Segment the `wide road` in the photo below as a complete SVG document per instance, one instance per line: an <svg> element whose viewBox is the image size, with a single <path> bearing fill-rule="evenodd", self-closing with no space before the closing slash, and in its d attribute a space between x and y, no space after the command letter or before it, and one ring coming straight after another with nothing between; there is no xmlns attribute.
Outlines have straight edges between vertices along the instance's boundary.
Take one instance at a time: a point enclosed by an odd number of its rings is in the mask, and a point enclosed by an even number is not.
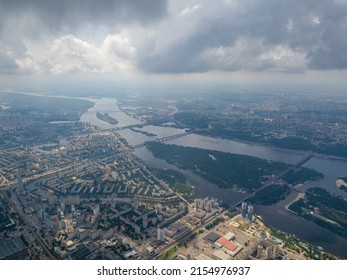
<svg viewBox="0 0 347 280"><path fill-rule="evenodd" d="M25 215L20 208L22 208L17 206L17 203L16 203L9 198L5 192L3 192L3 197L5 197L7 201L8 201L18 214L32 234L32 235L36 237L36 239L39 244L43 249L45 253L51 260L56 260L61 258L59 258L49 250L48 246L42 238L36 233L35 226L31 224L31 223L25 216Z"/></svg>

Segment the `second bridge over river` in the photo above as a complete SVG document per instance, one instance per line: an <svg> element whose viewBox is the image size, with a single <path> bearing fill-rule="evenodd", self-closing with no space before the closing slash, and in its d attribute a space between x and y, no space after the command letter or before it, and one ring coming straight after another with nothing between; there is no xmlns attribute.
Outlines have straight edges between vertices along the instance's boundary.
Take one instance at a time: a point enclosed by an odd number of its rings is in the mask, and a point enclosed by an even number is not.
<svg viewBox="0 0 347 280"><path fill-rule="evenodd" d="M133 146L134 149L137 149L146 146L147 143L154 142L165 142L174 139L186 136L192 133L193 133L193 131L190 131L186 132L174 135L163 137L161 138L157 138L153 140L144 142L145 143L138 144Z"/></svg>

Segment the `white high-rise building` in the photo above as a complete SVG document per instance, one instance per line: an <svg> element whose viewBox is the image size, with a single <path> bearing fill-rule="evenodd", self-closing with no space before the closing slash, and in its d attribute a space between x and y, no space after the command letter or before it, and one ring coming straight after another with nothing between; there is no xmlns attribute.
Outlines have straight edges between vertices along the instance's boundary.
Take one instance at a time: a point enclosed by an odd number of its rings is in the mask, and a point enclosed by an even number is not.
<svg viewBox="0 0 347 280"><path fill-rule="evenodd" d="M195 199L194 202L195 205L194 205L196 209L203 209L204 207L204 201L201 199Z"/></svg>
<svg viewBox="0 0 347 280"><path fill-rule="evenodd" d="M246 219L247 207L247 203L246 202L242 202L241 211L241 216L245 219Z"/></svg>
<svg viewBox="0 0 347 280"><path fill-rule="evenodd" d="M158 241L162 241L163 242L165 238L165 234L164 230L163 230L159 228L157 230L157 239Z"/></svg>
<svg viewBox="0 0 347 280"><path fill-rule="evenodd" d="M205 209L207 212L211 212L212 210L212 201L208 201L205 205Z"/></svg>
<svg viewBox="0 0 347 280"><path fill-rule="evenodd" d="M93 208L93 214L96 218L99 214L100 212L100 207L101 206L97 205Z"/></svg>
<svg viewBox="0 0 347 280"><path fill-rule="evenodd" d="M253 221L253 206L251 205L248 206L247 219L250 220L248 221L252 223Z"/></svg>
<svg viewBox="0 0 347 280"><path fill-rule="evenodd" d="M61 209L64 213L65 211L65 202L63 201L60 202Z"/></svg>

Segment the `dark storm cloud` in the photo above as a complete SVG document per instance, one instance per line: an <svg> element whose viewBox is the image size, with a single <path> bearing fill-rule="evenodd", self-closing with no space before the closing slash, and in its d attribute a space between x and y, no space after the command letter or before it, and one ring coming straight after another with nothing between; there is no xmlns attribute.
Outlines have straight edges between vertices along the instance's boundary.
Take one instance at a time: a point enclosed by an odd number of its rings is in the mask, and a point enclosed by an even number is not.
<svg viewBox="0 0 347 280"><path fill-rule="evenodd" d="M313 69L342 69L347 68L347 10L346 1L318 0L244 0L242 1L229 1L230 5L224 5L215 1L198 1L203 3L203 9L192 15L189 20L195 27L194 31L188 36L182 37L174 44L161 49L157 46L166 38L161 35L156 38L157 42L153 44L156 48L144 47L143 52L139 51L139 67L150 72L202 72L212 70L219 70L232 71L242 69L259 71L278 67L276 59L259 61L259 57L264 52L278 46L287 46L292 53L305 53L307 66ZM207 50L215 51L220 57L222 63L215 64L216 57L212 55L210 60L203 58ZM259 40L262 44L254 48L251 44L259 44ZM172 30L172 35L183 30ZM291 63L289 55L286 63ZM295 67L287 71L296 71ZM239 40L246 37L248 40ZM232 57L234 53L237 57ZM297 69L301 71L306 69Z"/></svg>
<svg viewBox="0 0 347 280"><path fill-rule="evenodd" d="M93 44L100 45L109 34L122 33L124 29L129 29L133 26L148 26L164 18L167 13L167 0L161 0L99 0L0 0L0 53L11 53L11 57L16 59L20 69L19 73L29 73L46 72L47 68L42 65L51 65L51 60L60 55L57 49L55 54L50 54L50 49L56 40L61 40L64 36L71 35L75 36L76 40L83 37L85 44ZM2 70L3 74L7 68L11 73L16 69L8 67ZM75 65L67 66L65 61L66 69L72 69ZM74 50L77 56L80 50ZM84 63L88 66L89 61Z"/></svg>
<svg viewBox="0 0 347 280"><path fill-rule="evenodd" d="M18 66L22 73L63 73L72 69L83 72L93 71L110 72L114 69L132 69L139 72L162 73L171 73L221 71L266 71L303 72L309 69L324 70L347 69L347 0L161 0L0 0L0 52L8 70L13 72Z"/></svg>
<svg viewBox="0 0 347 280"><path fill-rule="evenodd" d="M162 0L148 0L144 1L140 0L86 0L1 0L0 5L0 12L3 19L10 17L16 17L24 14L28 14L38 18L44 24L48 26L51 30L65 28L69 30L81 25L88 24L108 24L136 22L147 23L158 19L162 17L166 14L167 6L167 2Z"/></svg>
<svg viewBox="0 0 347 280"><path fill-rule="evenodd" d="M309 64L310 68L315 69L326 69L330 70L337 69L343 69L347 68L347 20L346 18L338 25L329 23L323 33L322 38L322 43L317 49L313 50L308 53Z"/></svg>

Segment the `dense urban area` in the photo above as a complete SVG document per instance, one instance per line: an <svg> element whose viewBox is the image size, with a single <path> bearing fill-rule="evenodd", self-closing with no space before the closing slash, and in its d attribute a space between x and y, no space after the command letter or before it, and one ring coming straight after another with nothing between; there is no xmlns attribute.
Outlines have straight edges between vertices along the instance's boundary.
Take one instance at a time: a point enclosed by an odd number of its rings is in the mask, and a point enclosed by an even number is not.
<svg viewBox="0 0 347 280"><path fill-rule="evenodd" d="M124 124L110 111L95 111L92 116L108 128L84 120L80 117L95 105L89 98L54 96L3 91L0 94L0 259L193 259L197 260L266 259L330 259L343 258L266 223L254 210L254 205L273 205L284 200L291 194L295 194L294 198L286 207L286 211L347 239L347 200L341 196L319 187L302 189L306 182L318 182L324 178L324 173L303 165L313 157L347 160L347 100L344 96L322 93L319 98L303 93L298 94L264 93L221 93L213 95L170 95L169 99L156 95L116 95L120 111L138 122L134 124ZM178 138L183 140L191 135L234 140L266 147L274 147L281 151L297 151L303 158L293 164L246 155L174 144L165 142ZM186 175L192 174L221 189L243 195L232 203L214 197L213 193L202 198L196 195L197 186ZM142 148L175 168L154 168L135 153ZM178 128L180 133L162 137L151 131L146 131L147 126ZM336 178L336 191L347 192L347 171ZM124 135L124 130L143 136L145 141L132 146Z"/></svg>

